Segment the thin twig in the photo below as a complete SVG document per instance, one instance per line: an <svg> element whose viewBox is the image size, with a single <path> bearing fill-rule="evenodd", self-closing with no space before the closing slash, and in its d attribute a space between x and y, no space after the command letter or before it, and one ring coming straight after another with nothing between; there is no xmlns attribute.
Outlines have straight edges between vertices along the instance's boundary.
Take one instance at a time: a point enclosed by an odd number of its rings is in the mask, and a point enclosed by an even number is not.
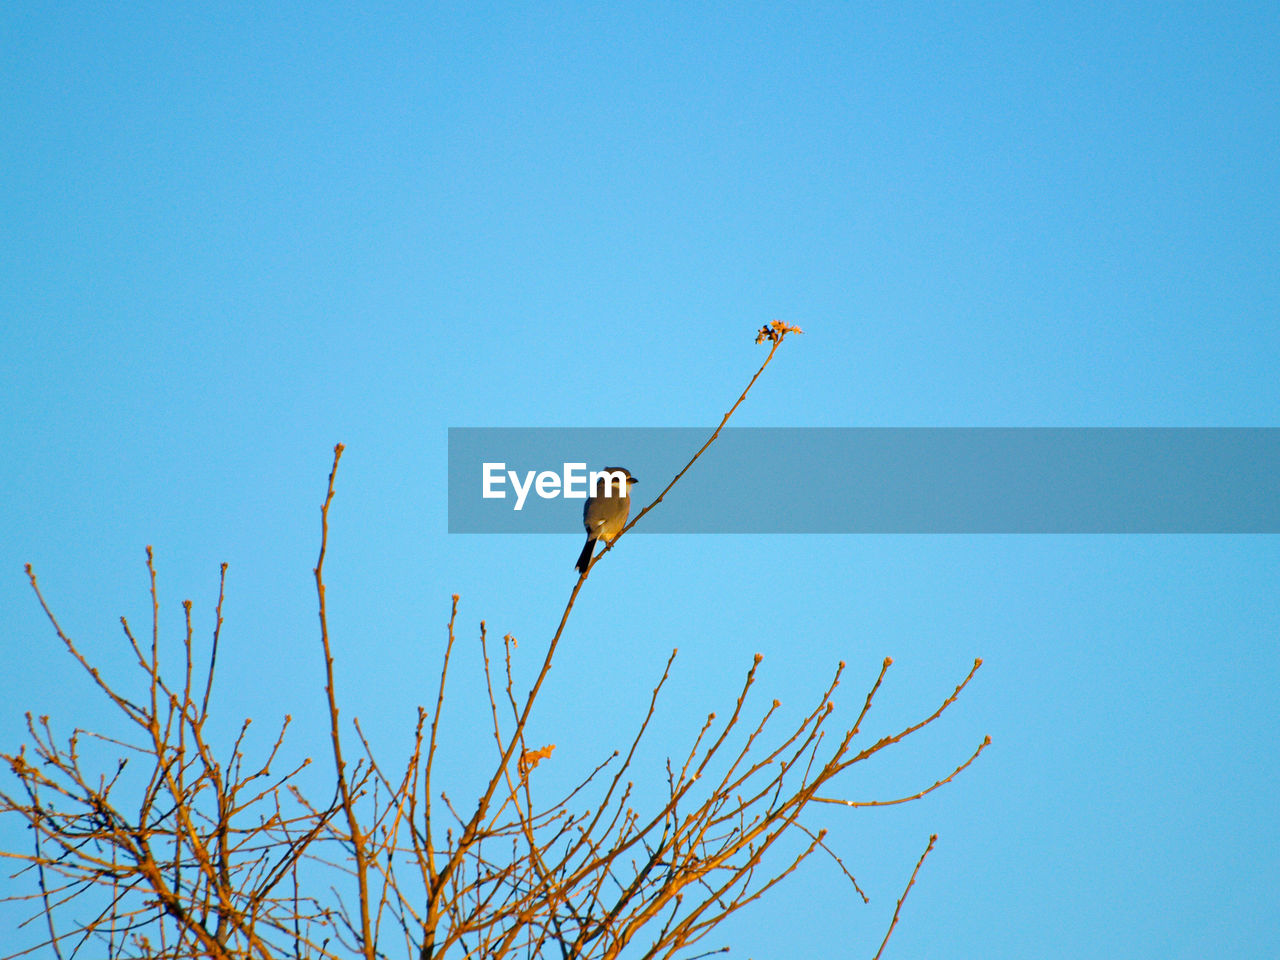
<svg viewBox="0 0 1280 960"><path fill-rule="evenodd" d="M215 620L207 679L200 712L201 723L208 713L208 705L215 669L221 628L223 621L222 610L228 564L224 562L220 568L220 578L218 599L215 610Z"/></svg>
<svg viewBox="0 0 1280 960"><path fill-rule="evenodd" d="M348 779L342 753L339 725L339 712L334 683L333 658L327 624L325 585L323 579L323 567L327 546L329 508L334 496L334 479L344 447L340 442L334 449L333 465L329 477L327 492L322 508L321 546L314 573L317 589L322 643L326 673L326 692L330 717L330 736L334 757L339 790L350 833L350 841L355 862L355 877L358 888L358 904L360 913L359 948L367 960L375 960L376 946L373 938L369 905L368 860L365 839L355 807L355 796Z"/></svg>
<svg viewBox="0 0 1280 960"><path fill-rule="evenodd" d="M901 896L897 902L890 925L884 939L872 960L879 960L898 921L901 908L914 884L918 873L925 859L933 849L937 839L937 834L932 834L929 839L927 847L919 859Z"/></svg>

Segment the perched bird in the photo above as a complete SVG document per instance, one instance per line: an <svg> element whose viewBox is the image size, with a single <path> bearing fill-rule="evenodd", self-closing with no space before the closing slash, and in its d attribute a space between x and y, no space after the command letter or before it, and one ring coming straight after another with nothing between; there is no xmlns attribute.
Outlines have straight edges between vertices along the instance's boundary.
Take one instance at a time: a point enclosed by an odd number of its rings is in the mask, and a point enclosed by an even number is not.
<svg viewBox="0 0 1280 960"><path fill-rule="evenodd" d="M581 574L585 573L591 561L597 539L610 543L618 536L626 525L630 505L629 494L630 486L638 481L626 469L618 467L607 467L605 476L598 478L592 495L588 498L584 507L583 520L588 538L576 564L577 571Z"/></svg>

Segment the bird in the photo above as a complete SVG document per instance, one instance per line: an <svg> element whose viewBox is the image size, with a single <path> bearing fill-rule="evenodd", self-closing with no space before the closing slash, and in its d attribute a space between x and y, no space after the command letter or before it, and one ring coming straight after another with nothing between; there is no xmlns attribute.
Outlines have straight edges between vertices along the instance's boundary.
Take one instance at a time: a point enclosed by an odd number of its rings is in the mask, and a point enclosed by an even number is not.
<svg viewBox="0 0 1280 960"><path fill-rule="evenodd" d="M625 467L606 467L604 475L597 478L593 494L588 498L584 507L583 520L588 538L576 564L576 570L581 574L585 574L590 563L598 539L611 544L625 527L629 512L629 491L632 484L638 482ZM625 479L616 479L618 473Z"/></svg>

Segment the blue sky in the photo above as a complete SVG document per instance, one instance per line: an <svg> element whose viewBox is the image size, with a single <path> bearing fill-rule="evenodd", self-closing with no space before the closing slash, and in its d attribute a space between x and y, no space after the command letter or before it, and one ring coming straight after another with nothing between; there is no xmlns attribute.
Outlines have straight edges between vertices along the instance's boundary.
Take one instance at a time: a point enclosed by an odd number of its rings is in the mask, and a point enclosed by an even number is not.
<svg viewBox="0 0 1280 960"><path fill-rule="evenodd" d="M447 536L444 506L448 426L714 426L763 356L753 332L775 316L799 325L734 421L741 426L1275 426L1280 405L1280 16L1274 4L1078 3L1047 11L1041 4L274 4L28 4L0 12L0 378L0 491L9 513L0 548L0 735L16 747L24 709L87 725L103 714L57 652L21 570L31 561L64 625L106 663L124 667L117 616L147 617L143 545L156 546L165 625L176 632L186 596L209 625L221 561L230 563L220 692L228 718L299 716L299 750L324 728L313 585L320 502L334 442L347 444L333 516L328 595L347 710L393 746L429 690L452 594L461 593L461 638L514 632L530 658L550 635L570 588L580 536ZM849 797L895 796L931 784L990 734L994 744L959 781L914 805L819 814L873 903L855 904L835 867L816 860L724 934L740 957L872 954L927 835L940 835L887 952L893 957L1068 957L1102 949L1121 957L1259 956L1280 939L1276 790L1280 542L1265 536L650 536L628 539L593 575L566 636L538 722L567 771L592 765L625 738L674 645L672 739L730 701L756 650L764 654L759 693L800 709L844 658L849 707L892 655L875 731L929 712L980 655L987 664L945 722L847 784Z"/></svg>

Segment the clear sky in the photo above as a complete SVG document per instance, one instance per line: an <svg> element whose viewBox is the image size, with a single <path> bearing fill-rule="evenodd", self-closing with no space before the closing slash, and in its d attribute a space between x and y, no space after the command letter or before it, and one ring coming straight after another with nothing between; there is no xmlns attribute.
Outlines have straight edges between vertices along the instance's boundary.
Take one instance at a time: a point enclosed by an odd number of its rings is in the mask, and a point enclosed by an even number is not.
<svg viewBox="0 0 1280 960"><path fill-rule="evenodd" d="M332 444L346 443L330 537L329 602L345 710L393 747L429 696L453 592L472 668L479 620L535 658L568 597L581 536L448 536L444 510L448 426L714 426L764 355L753 332L772 317L800 325L734 421L741 426L1280 426L1280 9L1273 3L338 4L8 3L0 13L0 494L7 513L0 542L0 736L14 749L27 708L69 727L104 715L58 651L22 573L29 560L66 628L107 666L125 666L117 617L148 618L143 546L155 545L165 627L176 636L187 596L207 636L221 561L230 563L219 694L228 719L298 717L298 750L323 752L323 693L311 574ZM887 952L900 958L1264 956L1277 944L1280 539L1262 536L668 536L631 537L593 573L564 641L537 722L564 770L587 769L625 739L674 645L672 743L730 701L755 651L764 654L758 693L800 710L845 659L844 707L856 706L884 656L894 658L871 733L930 712L979 655L987 662L956 709L912 744L846 782L850 798L894 797L932 784L990 734L994 744L958 781L918 803L881 810L821 810L817 819L873 901L857 903L835 865L816 859L721 935L740 957L871 956L927 835L940 834Z"/></svg>

